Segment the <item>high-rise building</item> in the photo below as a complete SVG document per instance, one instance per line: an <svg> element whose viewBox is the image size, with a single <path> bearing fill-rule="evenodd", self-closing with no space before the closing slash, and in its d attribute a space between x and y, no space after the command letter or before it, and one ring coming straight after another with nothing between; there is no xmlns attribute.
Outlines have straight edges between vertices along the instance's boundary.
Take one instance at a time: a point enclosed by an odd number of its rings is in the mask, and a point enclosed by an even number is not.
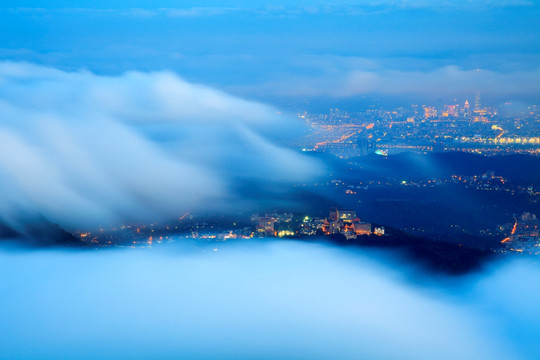
<svg viewBox="0 0 540 360"><path fill-rule="evenodd" d="M475 105L474 110L475 112L480 111L481 107L480 98L480 92L476 92L475 97Z"/></svg>
<svg viewBox="0 0 540 360"><path fill-rule="evenodd" d="M466 100L464 105L463 114L468 117L469 116L471 115L470 105L468 101L469 100Z"/></svg>
<svg viewBox="0 0 540 360"><path fill-rule="evenodd" d="M359 156L367 156L369 153L369 143L368 139L364 138L359 138L358 141L358 152Z"/></svg>
<svg viewBox="0 0 540 360"><path fill-rule="evenodd" d="M456 105L444 105L444 108L443 117L453 117L457 116Z"/></svg>

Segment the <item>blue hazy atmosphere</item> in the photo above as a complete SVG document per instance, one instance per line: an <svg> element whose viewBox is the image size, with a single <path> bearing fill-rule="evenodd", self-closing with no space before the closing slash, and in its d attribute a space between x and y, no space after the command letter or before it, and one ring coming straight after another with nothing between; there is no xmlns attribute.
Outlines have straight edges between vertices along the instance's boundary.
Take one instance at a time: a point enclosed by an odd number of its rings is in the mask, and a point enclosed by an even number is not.
<svg viewBox="0 0 540 360"><path fill-rule="evenodd" d="M540 358L540 249L540 2L524 0L206 1L5 1L0 2L0 359L411 359L532 360Z"/></svg>
<svg viewBox="0 0 540 360"><path fill-rule="evenodd" d="M363 95L405 95L454 97L469 96L477 90L494 101L517 100L538 101L540 76L540 26L537 20L540 15L540 5L534 1L509 0L491 1L383 1L322 1L252 2L231 1L211 2L161 1L154 2L134 1L99 2L81 1L74 6L71 2L52 1L45 4L31 1L3 2L0 9L0 59L31 62L70 71L84 69L101 74L117 74L130 70L148 71L171 70L190 81L214 86L243 96L269 99L293 96L301 99L322 96L342 98Z"/></svg>

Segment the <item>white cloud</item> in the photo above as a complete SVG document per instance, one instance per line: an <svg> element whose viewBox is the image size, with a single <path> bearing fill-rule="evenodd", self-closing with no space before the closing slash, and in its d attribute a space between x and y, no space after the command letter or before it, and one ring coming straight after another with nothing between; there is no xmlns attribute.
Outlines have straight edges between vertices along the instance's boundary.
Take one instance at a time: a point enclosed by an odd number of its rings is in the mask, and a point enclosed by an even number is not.
<svg viewBox="0 0 540 360"><path fill-rule="evenodd" d="M440 278L424 284L413 283L414 275L401 264L382 259L370 253L358 254L326 246L288 242L244 243L212 245L220 250L195 253L182 247L170 246L143 252L124 250L91 253L55 252L12 253L0 250L0 281L2 288L0 299L0 345L4 358L35 358L211 358L407 359L424 360L441 359L538 359L540 349L537 338L540 327L539 294L537 290L540 274L537 264L525 263L499 264L498 270L449 281Z"/></svg>
<svg viewBox="0 0 540 360"><path fill-rule="evenodd" d="M274 81L252 89L263 94L268 94L286 96L326 96L345 97L365 94L443 96L451 96L470 95L477 91L486 96L504 97L521 96L540 96L540 68L529 71L500 72L489 70L475 69L467 70L454 66L447 66L428 71L414 71L377 69L337 71L328 72L317 76L288 76L280 80Z"/></svg>
<svg viewBox="0 0 540 360"><path fill-rule="evenodd" d="M119 221L174 217L186 210L206 209L213 210L234 206L235 197L231 189L238 180L246 179L265 182L296 181L308 178L316 173L314 164L295 152L280 145L276 139L293 136L300 125L292 118L280 115L271 107L237 98L204 86L187 83L170 72L148 73L132 72L113 77L98 76L87 72L69 73L46 67L15 63L1 63L0 68L0 106L2 117L0 128L0 182L3 190L0 196L3 217L19 208L40 213L55 222L68 227Z"/></svg>

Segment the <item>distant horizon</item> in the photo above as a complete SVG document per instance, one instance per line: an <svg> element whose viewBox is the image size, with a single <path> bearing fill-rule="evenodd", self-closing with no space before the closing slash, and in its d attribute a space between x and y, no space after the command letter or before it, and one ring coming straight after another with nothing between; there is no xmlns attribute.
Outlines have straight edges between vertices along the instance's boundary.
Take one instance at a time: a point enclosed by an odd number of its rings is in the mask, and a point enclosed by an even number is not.
<svg viewBox="0 0 540 360"><path fill-rule="evenodd" d="M98 75L121 75L128 71L172 71L187 81L217 88L237 96L273 103L288 98L299 100L335 99L339 101L362 97L375 98L429 100L472 97L479 90L485 101L492 104L509 101L538 104L540 100L540 23L540 2L519 0L475 1L389 0L369 1L359 0L326 2L297 0L287 2L257 3L235 0L207 2L160 0L149 5L146 1L118 1L113 4L82 1L75 7L69 2L58 0L44 3L29 1L4 1L0 7L0 60L33 63L68 71L88 70Z"/></svg>

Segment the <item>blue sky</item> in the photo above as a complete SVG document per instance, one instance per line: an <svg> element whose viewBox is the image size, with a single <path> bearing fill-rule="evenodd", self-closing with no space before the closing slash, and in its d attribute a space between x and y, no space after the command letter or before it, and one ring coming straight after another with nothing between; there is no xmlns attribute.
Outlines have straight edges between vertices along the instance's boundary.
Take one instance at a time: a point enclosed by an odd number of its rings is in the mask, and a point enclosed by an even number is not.
<svg viewBox="0 0 540 360"><path fill-rule="evenodd" d="M321 96L340 99L363 95L403 95L451 97L468 96L478 90L497 101L517 99L536 103L540 95L540 39L540 6L537 2L517 0L495 1L426 1L373 0L320 2L312 1L127 1L107 2L85 1L51 1L46 4L36 1L3 2L0 8L0 60L25 61L70 71L84 69L100 74L119 74L129 70L149 71L170 69L189 81L205 84L242 96L266 100L278 97L309 98Z"/></svg>

